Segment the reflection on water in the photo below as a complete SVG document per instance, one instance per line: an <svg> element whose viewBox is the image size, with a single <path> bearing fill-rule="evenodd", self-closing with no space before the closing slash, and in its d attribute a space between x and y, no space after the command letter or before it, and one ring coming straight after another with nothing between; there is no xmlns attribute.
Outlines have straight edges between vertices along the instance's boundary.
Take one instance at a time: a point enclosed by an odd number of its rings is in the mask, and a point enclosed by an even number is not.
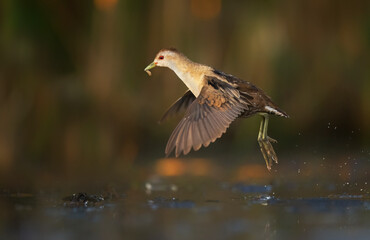
<svg viewBox="0 0 370 240"><path fill-rule="evenodd" d="M136 172L149 172L143 175L131 176L92 193L80 193L64 195L65 190L60 190L60 186L55 186L55 191L36 191L32 193L21 193L3 188L0 193L0 239L74 239L78 238L101 239L261 239L367 239L370 233L369 227L370 217L370 197L367 185L367 168L364 164L355 171L359 174L343 179L343 170L329 174L323 174L317 168L301 167L300 173L291 169L282 169L269 175L264 172L259 175L257 165L250 165L251 169L257 169L247 180L241 181L240 172L247 172L248 165L236 166L221 166L204 159L183 160L161 159L156 162L155 167L136 166ZM193 171L191 166L198 166L202 170Z"/></svg>

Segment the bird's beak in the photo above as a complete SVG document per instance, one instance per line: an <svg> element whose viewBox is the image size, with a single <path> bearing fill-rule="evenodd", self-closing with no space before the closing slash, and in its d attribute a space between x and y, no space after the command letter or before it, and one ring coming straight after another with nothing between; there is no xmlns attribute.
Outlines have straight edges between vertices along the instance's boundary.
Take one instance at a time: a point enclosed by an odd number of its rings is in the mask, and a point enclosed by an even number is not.
<svg viewBox="0 0 370 240"><path fill-rule="evenodd" d="M147 71L155 67L156 67L156 63L154 62L153 62L147 66L144 70L145 71Z"/></svg>

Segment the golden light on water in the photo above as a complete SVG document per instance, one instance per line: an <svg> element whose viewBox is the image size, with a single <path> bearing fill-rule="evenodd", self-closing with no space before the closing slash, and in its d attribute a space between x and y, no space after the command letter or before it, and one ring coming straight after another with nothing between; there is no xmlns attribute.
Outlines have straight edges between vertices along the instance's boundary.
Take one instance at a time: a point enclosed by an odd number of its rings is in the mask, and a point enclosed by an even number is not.
<svg viewBox="0 0 370 240"><path fill-rule="evenodd" d="M187 167L188 165L188 170L187 172L193 175L200 176L204 176L210 174L211 168L212 168L212 164L208 161L206 159L198 158L196 159L192 159L192 160L188 162Z"/></svg>
<svg viewBox="0 0 370 240"><path fill-rule="evenodd" d="M215 163L208 159L200 158L187 158L185 159L171 158L158 159L155 165L155 170L156 174L163 176L179 176L187 174L187 175L200 176L211 176L217 174L219 169ZM237 181L246 181L252 179L265 179L270 177L271 175L263 164L245 164L238 167L233 173L233 179Z"/></svg>
<svg viewBox="0 0 370 240"><path fill-rule="evenodd" d="M111 9L115 7L117 4L118 0L94 0L94 5L95 5L97 9L106 11Z"/></svg>
<svg viewBox="0 0 370 240"><path fill-rule="evenodd" d="M264 178L268 177L268 171L267 171L265 166L261 164L247 164L240 166L237 170L235 176L236 174L236 180L241 181L250 180L248 179Z"/></svg>
<svg viewBox="0 0 370 240"><path fill-rule="evenodd" d="M186 167L184 163L181 160L173 158L169 158L167 159L160 159L156 164L156 168L155 166L156 171L159 175L166 176L176 176L183 175L185 172Z"/></svg>
<svg viewBox="0 0 370 240"><path fill-rule="evenodd" d="M186 174L194 175L199 176L204 176L210 174L212 167L211 163L205 159L200 158L192 159L187 159L183 160L174 158L170 158L166 159L161 159L157 161L155 168L157 174L164 176L178 176Z"/></svg>
<svg viewBox="0 0 370 240"><path fill-rule="evenodd" d="M191 11L194 16L200 19L210 20L216 17L220 14L221 8L222 7L221 0L191 0L190 5L191 3Z"/></svg>

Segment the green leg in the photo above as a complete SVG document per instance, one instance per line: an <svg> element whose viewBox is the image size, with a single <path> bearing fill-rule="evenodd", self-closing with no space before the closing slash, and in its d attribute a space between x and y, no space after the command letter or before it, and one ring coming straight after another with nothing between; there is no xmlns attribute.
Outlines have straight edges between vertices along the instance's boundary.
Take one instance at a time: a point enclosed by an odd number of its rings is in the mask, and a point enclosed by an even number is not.
<svg viewBox="0 0 370 240"><path fill-rule="evenodd" d="M260 148L262 154L265 160L268 170L271 170L271 167L269 163L268 158L263 142L263 134L265 127L265 117L262 117L261 123L260 124L260 128L258 136L258 141Z"/></svg>
<svg viewBox="0 0 370 240"><path fill-rule="evenodd" d="M278 163L278 160L275 152L271 144L271 142L275 142L277 141L269 137L268 136L267 134L269 117L267 114L263 114L259 132L258 137L258 141L260 148L260 149L265 160L266 164L268 170L271 170L272 162Z"/></svg>

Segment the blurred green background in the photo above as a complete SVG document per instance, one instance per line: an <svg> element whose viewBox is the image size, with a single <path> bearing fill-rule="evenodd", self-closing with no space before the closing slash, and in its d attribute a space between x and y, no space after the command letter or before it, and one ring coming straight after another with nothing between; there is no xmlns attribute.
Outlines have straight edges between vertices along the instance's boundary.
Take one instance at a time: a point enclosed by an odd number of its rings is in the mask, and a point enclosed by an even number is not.
<svg viewBox="0 0 370 240"><path fill-rule="evenodd" d="M290 115L290 119L273 118L270 125L270 135L280 141L277 147L282 156L317 151L322 153L354 150L368 154L370 138L370 1L305 1L285 0L281 1L163 0L63 0L1 0L0 7L0 170L2 179L19 177L17 182L35 176L82 175L95 169L103 172L107 169L128 169L136 162L148 162L164 157L165 144L179 118L172 119L161 125L156 124L162 114L187 88L169 69L153 69L151 78L143 71L161 48L176 47L194 61L206 64L254 83L266 91L282 109ZM245 162L251 154L260 154L256 142L259 121L256 117L234 123L225 136L206 149L189 155L208 157L221 153L233 162L233 155L244 157ZM263 164L262 156L258 155L258 163Z"/></svg>

